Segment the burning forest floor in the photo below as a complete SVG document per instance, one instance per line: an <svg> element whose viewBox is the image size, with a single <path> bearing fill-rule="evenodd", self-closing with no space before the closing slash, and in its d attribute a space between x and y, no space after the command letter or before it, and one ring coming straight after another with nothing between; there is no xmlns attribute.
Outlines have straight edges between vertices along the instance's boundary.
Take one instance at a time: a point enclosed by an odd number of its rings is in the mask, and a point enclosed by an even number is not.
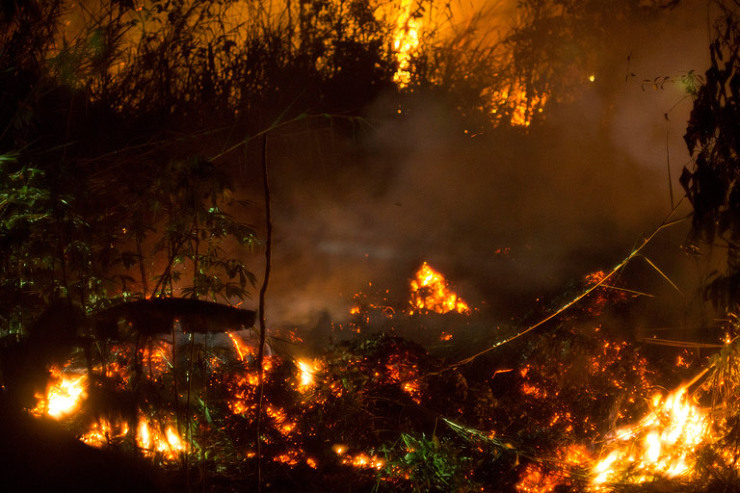
<svg viewBox="0 0 740 493"><path fill-rule="evenodd" d="M425 264L412 284L411 302L404 309L359 294L351 323L335 330L356 336L309 355L294 356L302 346L295 334L275 335L264 364L264 387L260 393L256 347L250 331L137 338L136 342L96 343L102 358L89 358L80 350L64 363L51 368L46 394L36 394L36 402L20 415L10 410L1 433L7 450L3 473L12 485L41 489L67 482L78 490L253 491L260 480L264 491L475 491L537 493L568 491L736 491L740 486L739 389L737 323L727 323L725 341L714 349L639 344L616 337L600 313L628 300L627 292L599 287L545 328L516 339L514 329L498 328L482 332L479 313L448 289L445 279ZM486 341L511 339L504 347L461 361L459 341L474 334ZM604 277L598 273L585 279L582 288L592 286ZM422 333L424 345L411 341Z"/></svg>

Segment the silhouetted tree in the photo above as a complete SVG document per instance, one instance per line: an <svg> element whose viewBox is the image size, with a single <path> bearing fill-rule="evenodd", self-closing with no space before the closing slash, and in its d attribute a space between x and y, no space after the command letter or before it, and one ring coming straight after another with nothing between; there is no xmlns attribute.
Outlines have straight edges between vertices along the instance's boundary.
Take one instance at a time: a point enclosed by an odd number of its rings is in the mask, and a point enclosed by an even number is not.
<svg viewBox="0 0 740 493"><path fill-rule="evenodd" d="M690 241L704 241L711 244L718 242L727 244L727 272L714 274L707 286L706 294L721 310L732 310L737 305L740 292L740 22L737 9L740 4L734 1L716 3L720 10L720 15L715 23L713 37L709 47L711 64L705 75L705 81L698 91L684 138L690 152L694 157L694 171L684 168L681 181L694 210Z"/></svg>

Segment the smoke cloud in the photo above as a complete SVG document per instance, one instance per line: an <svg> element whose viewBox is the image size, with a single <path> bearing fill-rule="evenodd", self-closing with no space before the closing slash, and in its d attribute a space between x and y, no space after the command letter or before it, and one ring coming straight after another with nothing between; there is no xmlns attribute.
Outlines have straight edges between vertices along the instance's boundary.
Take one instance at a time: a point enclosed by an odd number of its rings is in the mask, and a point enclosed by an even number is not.
<svg viewBox="0 0 740 493"><path fill-rule="evenodd" d="M690 161L682 137L692 104L681 84L670 81L657 89L643 81L669 75L674 81L692 70L701 75L708 63L706 2L682 2L679 7L633 27L609 44L613 50L603 56L607 69L595 73L594 83L584 83L567 103L548 105L545 125L524 134L520 129L498 130L475 138L462 132L453 110L430 96L410 114L388 116L389 101L381 101L367 111L376 131L363 133L351 142L335 141L329 133L288 131L269 137L268 159L272 180L275 231L273 275L270 286L267 319L273 325L314 326L326 312L333 321L346 319L355 292L378 290L399 301L407 298L408 280L424 259L446 275L473 306L484 304L497 318L517 317L537 296L558 293L568 282L599 269L609 269L627 255L635 244L658 224L671 209L669 183L673 188L674 202L682 196L677 181L681 168ZM671 243L664 262L678 256L677 243ZM262 273L258 261L254 272Z"/></svg>

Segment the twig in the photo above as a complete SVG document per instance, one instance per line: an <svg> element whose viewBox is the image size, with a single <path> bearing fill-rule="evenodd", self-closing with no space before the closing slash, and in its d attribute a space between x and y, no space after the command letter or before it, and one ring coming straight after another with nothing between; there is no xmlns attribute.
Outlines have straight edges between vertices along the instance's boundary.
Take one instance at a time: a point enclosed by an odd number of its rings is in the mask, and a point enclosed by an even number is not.
<svg viewBox="0 0 740 493"><path fill-rule="evenodd" d="M606 281L628 264L632 259L639 255L641 250L662 230L675 224L685 221L687 218L675 220L670 220L682 202L683 197L670 212L664 221L648 236L633 251L598 282L587 289L570 301L562 306L557 310L538 322L510 337L501 341L496 342L491 346L469 357L447 366L441 370L428 374L435 375L466 365L470 363L479 357L489 352L513 341L525 335L543 325L561 314L587 296L592 292L606 283Z"/></svg>
<svg viewBox="0 0 740 493"><path fill-rule="evenodd" d="M638 255L645 261L662 277L680 294L684 296L683 292L680 289L660 268L647 257L643 255Z"/></svg>
<svg viewBox="0 0 740 493"><path fill-rule="evenodd" d="M636 296L642 296L651 298L655 298L655 295L650 293L645 292L631 289L612 285L610 284L602 284L601 288L613 290L635 295Z"/></svg>
<svg viewBox="0 0 740 493"><path fill-rule="evenodd" d="M266 134L281 128L286 127L301 120L334 119L338 118L351 121L358 121L366 123L369 127L373 128L371 124L363 118L339 115L332 114L310 115L304 113L292 119L284 121L280 121L284 115L285 111L271 126L253 135L246 137L223 151L210 157L209 161L215 161L247 144L255 139L259 137L265 138Z"/></svg>

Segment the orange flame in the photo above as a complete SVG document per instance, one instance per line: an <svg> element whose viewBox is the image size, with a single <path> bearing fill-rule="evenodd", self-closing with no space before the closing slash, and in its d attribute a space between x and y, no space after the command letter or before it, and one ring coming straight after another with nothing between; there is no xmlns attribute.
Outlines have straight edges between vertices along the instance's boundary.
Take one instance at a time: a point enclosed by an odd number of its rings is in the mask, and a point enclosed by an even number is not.
<svg viewBox="0 0 740 493"><path fill-rule="evenodd" d="M661 477L674 477L691 475L692 470L689 460L691 456L703 442L709 438L709 417L706 411L693 404L687 394L687 389L684 385L665 397L656 394L651 403L651 412L635 425L618 430L612 444L611 451L593 467L591 484L595 491L603 491L606 484L625 479L619 475L629 472L628 482L639 484Z"/></svg>
<svg viewBox="0 0 740 493"><path fill-rule="evenodd" d="M412 0L403 0L400 8L400 12L397 18L395 33L393 39L393 48L398 67L393 77L393 81L402 89L408 86L411 81L411 61L413 56L418 52L420 43L420 33L422 25L422 20L415 13L412 9Z"/></svg>
<svg viewBox="0 0 740 493"><path fill-rule="evenodd" d="M251 354L251 348L234 332L227 332L228 337L231 339L240 361L244 361L245 357Z"/></svg>
<svg viewBox="0 0 740 493"><path fill-rule="evenodd" d="M317 367L316 364L304 359L299 359L295 361L299 371L298 380L298 390L304 392L311 388L315 382L315 375L317 371Z"/></svg>
<svg viewBox="0 0 740 493"><path fill-rule="evenodd" d="M140 414L136 431L136 444L143 451L144 455L151 457L158 456L167 461L177 460L178 454L187 450L187 446L178 433L172 423L144 417ZM102 419L98 422L93 424L89 430L81 436L80 440L91 446L99 448L106 446L114 441L123 439L129 432L128 424L124 421L112 422Z"/></svg>
<svg viewBox="0 0 740 493"><path fill-rule="evenodd" d="M128 424L124 421L112 423L102 418L99 422L94 423L88 431L80 437L81 441L91 446L99 448L108 445L113 441L123 439L128 432Z"/></svg>
<svg viewBox="0 0 740 493"><path fill-rule="evenodd" d="M178 456L178 454L187 450L186 444L183 441L172 425L155 421L150 421L142 417L139 422L137 433L137 445L148 454L153 455L158 454L169 460L175 460Z"/></svg>
<svg viewBox="0 0 740 493"><path fill-rule="evenodd" d="M528 94L527 90L517 82L502 90L494 92L492 97L494 110L493 111L494 115L499 113L499 109L504 108L509 109L510 124L513 126L519 126L528 127L531 123L535 113L541 113L547 100L547 94Z"/></svg>
<svg viewBox="0 0 740 493"><path fill-rule="evenodd" d="M410 302L414 310L422 310L431 311L442 314L454 311L465 314L470 311L467 303L460 298L448 288L448 283L444 276L433 269L425 262L424 262L416 274L416 278L411 281L411 298ZM414 311L409 312L413 315Z"/></svg>
<svg viewBox="0 0 740 493"><path fill-rule="evenodd" d="M517 491L523 493L551 493L555 491L572 485L572 472L590 460L588 452L583 445L572 444L561 448L555 451L556 463L550 467L544 467L540 463L532 462L524 469L521 480L516 486Z"/></svg>
<svg viewBox="0 0 740 493"><path fill-rule="evenodd" d="M39 401L37 405L31 412L35 415L39 416L45 414L55 419L60 419L75 412L86 397L87 375L85 374L74 376L64 374L56 367L51 367L52 378L56 382L49 385L45 396L38 394L36 396Z"/></svg>

